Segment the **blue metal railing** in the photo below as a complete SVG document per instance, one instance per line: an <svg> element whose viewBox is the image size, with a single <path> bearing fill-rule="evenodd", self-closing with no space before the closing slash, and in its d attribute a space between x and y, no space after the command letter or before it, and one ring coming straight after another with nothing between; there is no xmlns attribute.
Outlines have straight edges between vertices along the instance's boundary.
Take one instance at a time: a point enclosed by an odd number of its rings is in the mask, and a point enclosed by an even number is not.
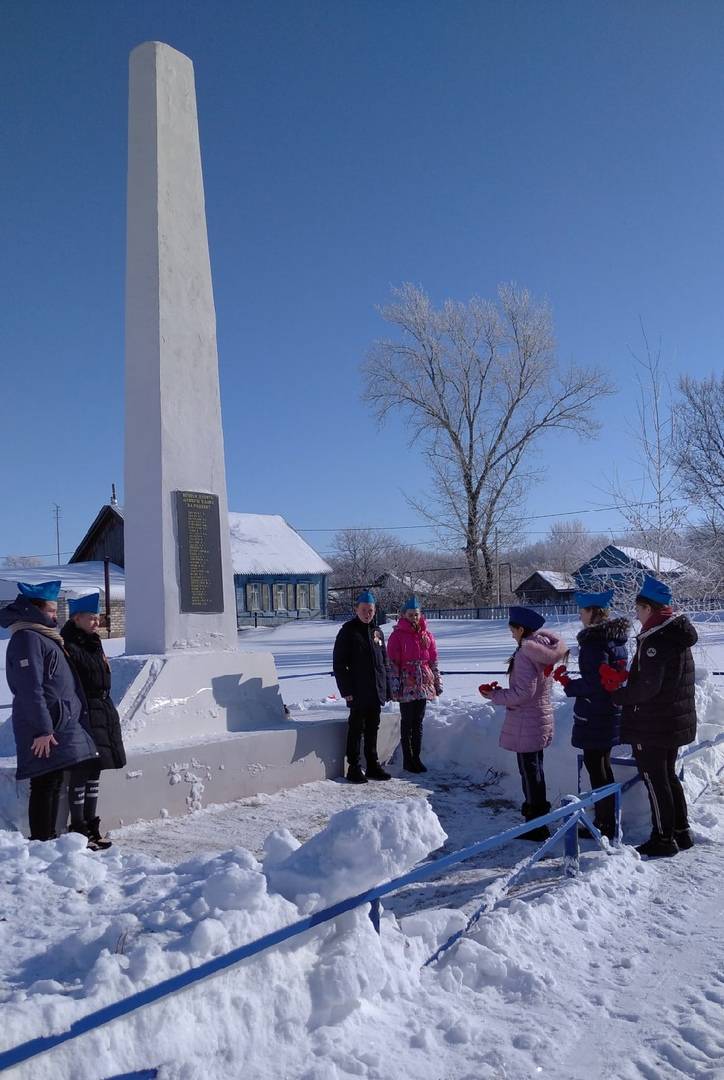
<svg viewBox="0 0 724 1080"><path fill-rule="evenodd" d="M516 869L515 880L558 842L567 837L565 873L575 873L577 861L577 824L581 820L587 824L595 838L605 847L598 832L585 814L585 808L612 794L616 796L618 822L620 818L620 785L614 784L580 796L566 796L566 804L542 817L531 820L458 851L423 864L404 874L340 902L186 971L86 1015L73 1023L66 1031L47 1036L40 1036L0 1053L0 1071L15 1066L73 1040L84 1034L216 975L276 945L300 935L349 911L366 904L370 905L370 917L376 930L380 931L380 899L407 886L436 876L442 871L516 839L536 827L566 822L544 845Z"/></svg>

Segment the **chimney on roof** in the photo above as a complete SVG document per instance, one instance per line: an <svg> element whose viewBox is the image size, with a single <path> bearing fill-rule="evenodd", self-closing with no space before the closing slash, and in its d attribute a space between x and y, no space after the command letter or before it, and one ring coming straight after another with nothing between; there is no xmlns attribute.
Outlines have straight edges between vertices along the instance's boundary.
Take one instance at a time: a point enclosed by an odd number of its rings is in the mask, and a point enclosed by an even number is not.
<svg viewBox="0 0 724 1080"><path fill-rule="evenodd" d="M110 503L111 507L117 506L118 504L116 493L115 485L116 484L112 483L112 491Z"/></svg>

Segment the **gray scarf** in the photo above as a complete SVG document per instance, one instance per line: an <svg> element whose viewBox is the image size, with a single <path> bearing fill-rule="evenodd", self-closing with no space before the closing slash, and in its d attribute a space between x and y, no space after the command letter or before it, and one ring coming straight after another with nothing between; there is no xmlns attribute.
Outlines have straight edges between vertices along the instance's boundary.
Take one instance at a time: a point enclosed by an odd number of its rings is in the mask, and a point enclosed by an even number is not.
<svg viewBox="0 0 724 1080"><path fill-rule="evenodd" d="M60 633L56 628L52 628L39 624L27 621L18 621L9 627L10 633L13 634L22 630L31 630L44 635L50 638L54 641L65 651L64 641Z"/></svg>

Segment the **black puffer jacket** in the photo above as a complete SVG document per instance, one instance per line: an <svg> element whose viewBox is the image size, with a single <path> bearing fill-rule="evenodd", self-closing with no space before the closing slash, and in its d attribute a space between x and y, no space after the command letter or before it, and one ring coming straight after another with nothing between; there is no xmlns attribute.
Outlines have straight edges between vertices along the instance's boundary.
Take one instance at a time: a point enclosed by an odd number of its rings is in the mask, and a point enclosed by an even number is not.
<svg viewBox="0 0 724 1080"><path fill-rule="evenodd" d="M375 624L365 624L356 616L342 625L336 637L333 654L333 670L341 697L352 697L352 708L378 708L391 698L384 633Z"/></svg>
<svg viewBox="0 0 724 1080"><path fill-rule="evenodd" d="M84 689L88 704L92 735L100 755L101 769L121 769L126 763L126 756L123 744L119 716L110 695L111 685L111 674L99 635L86 633L70 619L61 630L66 649Z"/></svg>
<svg viewBox="0 0 724 1080"><path fill-rule="evenodd" d="M689 744L695 738L697 722L695 704L695 668L691 648L698 639L697 631L685 615L679 614L637 636L637 650L630 670L628 684L612 695L614 702L623 706L621 740L626 743L672 749Z"/></svg>

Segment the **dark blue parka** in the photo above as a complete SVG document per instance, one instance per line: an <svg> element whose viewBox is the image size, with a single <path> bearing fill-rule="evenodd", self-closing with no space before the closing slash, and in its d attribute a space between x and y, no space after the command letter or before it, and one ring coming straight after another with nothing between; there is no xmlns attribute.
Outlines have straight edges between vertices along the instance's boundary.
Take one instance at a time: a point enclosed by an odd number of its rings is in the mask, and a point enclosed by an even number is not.
<svg viewBox="0 0 724 1080"><path fill-rule="evenodd" d="M17 754L16 779L32 778L99 757L90 733L88 709L81 685L61 645L44 633L30 629L20 629L12 633L6 652L6 678L13 697L12 722ZM19 622L27 622L54 629L53 623L46 613L30 603L27 598L20 596L11 605L0 610L0 626L10 627ZM34 738L53 733L58 745L51 746L49 757L34 756L31 749Z"/></svg>
<svg viewBox="0 0 724 1080"><path fill-rule="evenodd" d="M564 688L565 695L574 698L574 722L571 741L573 746L583 750L607 750L620 743L621 707L614 703L609 692L603 689L598 668L603 663L616 667L622 660L625 667L628 660L627 643L631 624L624 617L607 620L584 628L578 633L580 678L571 680Z"/></svg>

